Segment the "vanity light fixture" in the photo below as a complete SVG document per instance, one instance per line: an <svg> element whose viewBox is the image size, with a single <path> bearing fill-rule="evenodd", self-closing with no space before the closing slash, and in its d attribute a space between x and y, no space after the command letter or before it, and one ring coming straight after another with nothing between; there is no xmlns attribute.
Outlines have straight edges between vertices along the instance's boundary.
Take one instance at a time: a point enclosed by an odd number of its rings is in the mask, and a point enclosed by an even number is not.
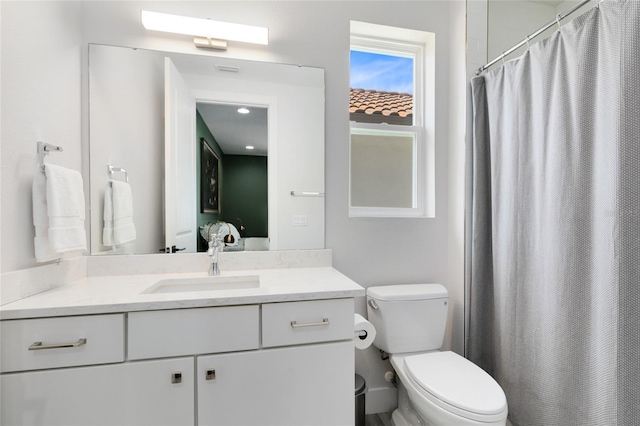
<svg viewBox="0 0 640 426"><path fill-rule="evenodd" d="M242 107L238 109L237 112L241 114L249 114L250 112L250 110L244 107Z"/></svg>
<svg viewBox="0 0 640 426"><path fill-rule="evenodd" d="M226 50L228 40L249 43L268 45L268 28L203 19L141 10L141 21L146 30L160 31L194 36L194 44L198 47Z"/></svg>
<svg viewBox="0 0 640 426"><path fill-rule="evenodd" d="M254 148L254 146L248 145L245 147L247 150L253 150Z"/></svg>

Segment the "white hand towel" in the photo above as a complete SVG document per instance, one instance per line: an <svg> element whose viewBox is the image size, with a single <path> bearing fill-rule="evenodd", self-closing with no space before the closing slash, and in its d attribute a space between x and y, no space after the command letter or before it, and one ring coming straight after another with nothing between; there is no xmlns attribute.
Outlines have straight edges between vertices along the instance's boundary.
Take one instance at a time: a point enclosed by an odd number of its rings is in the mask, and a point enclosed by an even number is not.
<svg viewBox="0 0 640 426"><path fill-rule="evenodd" d="M108 246L113 246L115 245L113 237L113 198L112 193L111 180L107 185L104 196L104 203L103 218L104 222L103 231L103 245Z"/></svg>
<svg viewBox="0 0 640 426"><path fill-rule="evenodd" d="M103 236L103 244L106 246L116 246L136 240L136 233L133 218L133 207L131 187L128 183L111 179L105 193L104 221Z"/></svg>
<svg viewBox="0 0 640 426"><path fill-rule="evenodd" d="M49 220L47 210L46 185L46 176L44 171L40 165L36 171L32 186L33 214L33 218L35 229L35 235L34 242L36 262L46 262L60 258L60 254L52 251L50 247L48 231L49 227Z"/></svg>
<svg viewBox="0 0 640 426"><path fill-rule="evenodd" d="M47 209L49 220L49 243L52 251L60 253L79 250L86 250L86 235L84 226L85 214L85 205L82 175L77 171L55 165L45 164Z"/></svg>
<svg viewBox="0 0 640 426"><path fill-rule="evenodd" d="M79 172L58 166L46 164L44 172L40 165L35 173L32 187L33 215L35 230L34 244L36 260L40 263L60 258L63 253L75 251L86 250L86 235L84 227L85 210L82 178Z"/></svg>

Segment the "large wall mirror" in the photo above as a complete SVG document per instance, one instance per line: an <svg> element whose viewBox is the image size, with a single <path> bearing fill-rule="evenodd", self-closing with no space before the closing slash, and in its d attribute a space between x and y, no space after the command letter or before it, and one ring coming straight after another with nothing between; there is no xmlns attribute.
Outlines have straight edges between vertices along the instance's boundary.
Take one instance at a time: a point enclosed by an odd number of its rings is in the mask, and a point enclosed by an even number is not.
<svg viewBox="0 0 640 426"><path fill-rule="evenodd" d="M215 230L227 233L233 228L234 242L225 246L225 251L305 249L324 248L324 70L316 68L91 44L89 48L89 107L91 234L91 254L148 254L183 249L187 252L206 251L206 233ZM117 228L118 215L127 216L127 205L112 188L123 186L110 180L128 182L131 193L131 218L137 238L128 242L105 240L105 223ZM105 212L105 196L113 200L114 208ZM115 205L125 206L116 215Z"/></svg>

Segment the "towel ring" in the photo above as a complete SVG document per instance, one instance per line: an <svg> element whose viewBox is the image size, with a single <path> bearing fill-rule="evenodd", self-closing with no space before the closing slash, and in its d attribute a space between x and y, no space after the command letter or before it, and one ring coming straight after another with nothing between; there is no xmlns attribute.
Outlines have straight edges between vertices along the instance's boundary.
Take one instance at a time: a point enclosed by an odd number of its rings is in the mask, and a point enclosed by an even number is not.
<svg viewBox="0 0 640 426"><path fill-rule="evenodd" d="M44 163L44 157L50 153L48 152L56 151L61 152L63 151L62 147L53 145L38 141L37 146L38 158L40 166L44 171L45 167Z"/></svg>

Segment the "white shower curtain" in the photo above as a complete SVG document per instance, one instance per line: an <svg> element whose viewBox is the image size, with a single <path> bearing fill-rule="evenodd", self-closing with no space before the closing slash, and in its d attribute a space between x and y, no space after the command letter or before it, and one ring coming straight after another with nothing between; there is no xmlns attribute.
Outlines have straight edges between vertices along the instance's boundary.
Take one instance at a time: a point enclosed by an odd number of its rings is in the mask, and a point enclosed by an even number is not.
<svg viewBox="0 0 640 426"><path fill-rule="evenodd" d="M466 296L466 356L495 377L507 394L511 421L517 425L640 425L640 99L640 5L638 0L608 0L567 24L549 38L533 46L521 57L472 80L468 156Z"/></svg>

